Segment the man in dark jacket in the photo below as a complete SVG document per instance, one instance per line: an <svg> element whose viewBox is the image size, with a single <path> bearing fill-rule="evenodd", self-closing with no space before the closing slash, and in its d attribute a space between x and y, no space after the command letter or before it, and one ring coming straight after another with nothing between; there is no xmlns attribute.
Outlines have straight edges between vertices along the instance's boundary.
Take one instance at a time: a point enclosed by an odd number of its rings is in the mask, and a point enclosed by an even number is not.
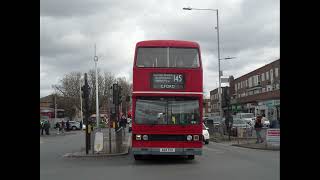
<svg viewBox="0 0 320 180"><path fill-rule="evenodd" d="M261 131L263 126L262 123L261 119L262 121L262 116L260 115L258 115L256 119L255 125L254 126L256 133L257 139L256 143L260 143L258 142L262 143L263 141L262 137L261 136Z"/></svg>
<svg viewBox="0 0 320 180"><path fill-rule="evenodd" d="M69 131L70 125L69 119L68 121L67 119L66 126L67 131Z"/></svg>
<svg viewBox="0 0 320 180"><path fill-rule="evenodd" d="M44 126L44 130L45 128L46 135L50 135L49 131L50 125L49 121L45 121Z"/></svg>
<svg viewBox="0 0 320 180"><path fill-rule="evenodd" d="M42 121L40 121L41 135L43 135L44 127L44 122Z"/></svg>

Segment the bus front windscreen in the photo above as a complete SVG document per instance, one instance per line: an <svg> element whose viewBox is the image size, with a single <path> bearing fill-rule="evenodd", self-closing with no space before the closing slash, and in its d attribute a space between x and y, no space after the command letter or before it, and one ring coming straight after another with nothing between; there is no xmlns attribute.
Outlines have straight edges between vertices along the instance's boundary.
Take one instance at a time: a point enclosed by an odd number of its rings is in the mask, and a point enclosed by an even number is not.
<svg viewBox="0 0 320 180"><path fill-rule="evenodd" d="M197 68L200 66L198 49L194 48L138 48L137 55L137 61L136 63L137 67L148 67L169 68Z"/></svg>
<svg viewBox="0 0 320 180"><path fill-rule="evenodd" d="M175 125L179 125L198 124L200 123L199 104L199 100L195 99L187 99L183 98L179 99L165 98L141 98L136 100L135 123L138 124L144 124Z"/></svg>

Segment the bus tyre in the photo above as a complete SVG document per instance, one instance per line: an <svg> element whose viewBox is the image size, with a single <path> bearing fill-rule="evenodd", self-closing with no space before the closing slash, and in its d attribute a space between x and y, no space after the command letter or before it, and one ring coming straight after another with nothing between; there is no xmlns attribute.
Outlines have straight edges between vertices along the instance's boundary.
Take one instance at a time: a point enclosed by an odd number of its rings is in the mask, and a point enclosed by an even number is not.
<svg viewBox="0 0 320 180"><path fill-rule="evenodd" d="M134 159L137 160L141 160L142 158L142 156L140 155L134 155Z"/></svg>
<svg viewBox="0 0 320 180"><path fill-rule="evenodd" d="M188 160L193 160L195 156L193 155L188 155Z"/></svg>
<svg viewBox="0 0 320 180"><path fill-rule="evenodd" d="M209 144L209 140L205 140L205 144Z"/></svg>

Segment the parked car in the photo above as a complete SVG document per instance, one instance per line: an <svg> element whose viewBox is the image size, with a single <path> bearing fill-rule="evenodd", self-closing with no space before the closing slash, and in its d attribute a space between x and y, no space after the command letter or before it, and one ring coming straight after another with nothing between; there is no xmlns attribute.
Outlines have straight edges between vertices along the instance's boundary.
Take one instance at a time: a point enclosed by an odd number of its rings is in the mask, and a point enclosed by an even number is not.
<svg viewBox="0 0 320 180"><path fill-rule="evenodd" d="M213 124L215 126L220 126L224 120L224 118L221 119L220 117L208 117L210 118L206 118L205 121L206 124Z"/></svg>
<svg viewBox="0 0 320 180"><path fill-rule="evenodd" d="M251 129L254 127L249 124L248 123L247 121L236 119L235 121L234 119L231 130L231 134L234 134L232 135L237 136L237 129L240 128L245 129L249 130L247 129Z"/></svg>
<svg viewBox="0 0 320 180"><path fill-rule="evenodd" d="M80 122L76 121L69 121L70 127L69 125L70 129L75 130L80 130L81 129L80 124Z"/></svg>
<svg viewBox="0 0 320 180"><path fill-rule="evenodd" d="M209 144L210 135L208 131L209 128L204 125L206 124L203 124L203 132L202 130L203 137L203 141L206 143L204 144Z"/></svg>
<svg viewBox="0 0 320 180"><path fill-rule="evenodd" d="M264 120L263 127L269 128L270 126L270 121L268 120Z"/></svg>

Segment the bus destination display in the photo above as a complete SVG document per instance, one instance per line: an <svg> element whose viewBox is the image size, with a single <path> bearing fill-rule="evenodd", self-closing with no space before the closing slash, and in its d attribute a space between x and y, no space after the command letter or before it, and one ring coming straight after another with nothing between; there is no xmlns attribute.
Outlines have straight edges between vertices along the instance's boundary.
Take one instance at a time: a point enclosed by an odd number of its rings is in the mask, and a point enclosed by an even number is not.
<svg viewBox="0 0 320 180"><path fill-rule="evenodd" d="M153 73L152 76L151 80L152 88L157 89L184 89L184 75L182 74L176 74L158 73Z"/></svg>

